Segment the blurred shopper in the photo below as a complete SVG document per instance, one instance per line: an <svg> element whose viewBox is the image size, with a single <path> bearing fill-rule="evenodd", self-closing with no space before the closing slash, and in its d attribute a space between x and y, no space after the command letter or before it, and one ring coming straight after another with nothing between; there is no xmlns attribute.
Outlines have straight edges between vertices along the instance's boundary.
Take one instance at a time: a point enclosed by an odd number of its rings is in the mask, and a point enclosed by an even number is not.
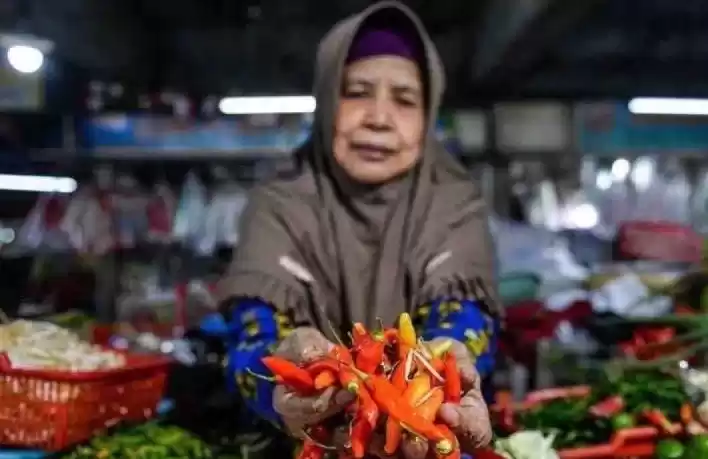
<svg viewBox="0 0 708 459"><path fill-rule="evenodd" d="M444 85L444 74L438 54L416 15L397 2L382 2L336 25L321 43L317 58L315 89L317 105L312 136L296 153L297 165L292 172L253 191L242 221L241 239L227 275L218 286L219 299L227 306L225 332L231 337L230 370L251 407L264 418L283 423L296 436L305 426L337 413L352 397L344 391L311 399L296 397L282 388L250 377L246 371L265 372L259 359L269 351L301 362L325 353L333 337L328 322L343 336L355 321L374 328L377 317L391 325L404 310L413 314L425 339L453 338L467 392L461 406L443 405L439 414L456 432L466 453L492 439L487 408L480 393L480 374L489 375L494 365L495 335L500 312L494 300L494 258L484 201L468 173L439 145L433 132ZM427 446L412 442L403 446L406 457L424 457Z"/></svg>

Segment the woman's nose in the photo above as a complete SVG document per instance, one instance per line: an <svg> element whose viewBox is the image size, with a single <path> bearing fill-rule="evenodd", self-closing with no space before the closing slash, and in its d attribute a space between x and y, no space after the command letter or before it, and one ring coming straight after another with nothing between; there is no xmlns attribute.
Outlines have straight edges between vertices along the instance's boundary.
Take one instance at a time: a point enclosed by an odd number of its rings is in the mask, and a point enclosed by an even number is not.
<svg viewBox="0 0 708 459"><path fill-rule="evenodd" d="M392 125L390 104L385 100L377 98L369 105L365 122L366 126L375 130L385 130L390 129Z"/></svg>

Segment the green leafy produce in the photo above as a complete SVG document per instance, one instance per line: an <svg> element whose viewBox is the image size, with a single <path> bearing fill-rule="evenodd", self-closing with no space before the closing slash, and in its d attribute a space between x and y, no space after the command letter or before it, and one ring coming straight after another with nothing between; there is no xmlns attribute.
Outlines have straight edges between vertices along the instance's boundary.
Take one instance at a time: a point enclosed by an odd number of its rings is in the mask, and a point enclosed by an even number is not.
<svg viewBox="0 0 708 459"><path fill-rule="evenodd" d="M539 431L547 435L555 434L553 445L556 449L574 448L608 442L616 430L630 427L645 422L641 414L647 410L658 410L671 421L679 421L681 405L688 400L680 381L675 377L656 371L635 371L624 373L621 378L614 379L606 378L596 386L588 397L559 399L545 403L519 414L517 420L518 426L525 430ZM620 411L605 417L598 417L591 414L590 409L594 405L616 395L620 397L624 404Z"/></svg>
<svg viewBox="0 0 708 459"><path fill-rule="evenodd" d="M148 423L143 425L118 431L111 435L96 437L87 445L78 447L72 452L64 457L64 459L203 459L213 458L210 448L198 438L180 428L169 426L163 426L157 423Z"/></svg>
<svg viewBox="0 0 708 459"><path fill-rule="evenodd" d="M657 445L655 452L655 457L658 459L681 459L684 457L685 449L683 445L679 441L672 439L667 439L659 442Z"/></svg>
<svg viewBox="0 0 708 459"><path fill-rule="evenodd" d="M526 430L535 430L540 431L547 435L555 434L553 445L557 449L561 449L586 445L601 443L608 439L612 431L611 423L605 419L597 419L588 414L588 410L591 405L589 399L562 399L550 402L521 414L519 418L519 424Z"/></svg>

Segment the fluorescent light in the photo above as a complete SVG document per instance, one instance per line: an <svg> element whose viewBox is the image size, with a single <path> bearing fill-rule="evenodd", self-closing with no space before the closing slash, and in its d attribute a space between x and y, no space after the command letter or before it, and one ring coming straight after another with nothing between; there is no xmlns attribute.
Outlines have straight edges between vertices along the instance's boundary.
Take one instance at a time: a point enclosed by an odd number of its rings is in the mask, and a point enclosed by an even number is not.
<svg viewBox="0 0 708 459"><path fill-rule="evenodd" d="M690 99L668 98L635 98L629 101L628 107L631 112L635 114L654 115L675 115L698 116L708 116L708 99Z"/></svg>
<svg viewBox="0 0 708 459"><path fill-rule="evenodd" d="M68 194L74 192L77 188L77 182L73 178L67 177L38 176L26 175L16 175L0 174L0 190L11 191L20 191L39 192Z"/></svg>
<svg viewBox="0 0 708 459"><path fill-rule="evenodd" d="M316 105L316 99L312 96L270 96L268 97L231 97L223 98L219 103L219 110L223 113L228 115L251 114L277 114L300 113L311 113L315 111Z"/></svg>
<svg viewBox="0 0 708 459"><path fill-rule="evenodd" d="M19 72L25 74L31 74L37 72L42 68L44 61L44 53L36 47L24 45L15 45L8 48L7 53L7 60L12 67Z"/></svg>

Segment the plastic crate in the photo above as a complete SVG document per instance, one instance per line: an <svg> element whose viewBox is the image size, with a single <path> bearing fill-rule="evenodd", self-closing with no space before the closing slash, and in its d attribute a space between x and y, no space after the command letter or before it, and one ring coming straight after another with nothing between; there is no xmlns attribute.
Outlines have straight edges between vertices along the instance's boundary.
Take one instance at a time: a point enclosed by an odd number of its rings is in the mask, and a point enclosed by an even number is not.
<svg viewBox="0 0 708 459"><path fill-rule="evenodd" d="M655 450L656 444L660 436L659 430L651 425L618 430L606 444L594 445L558 451L560 459L621 459L625 458L642 459L653 457ZM591 390L589 386L574 386L541 390L529 393L523 402L512 404L508 402L508 397L502 397L503 402L490 408L493 413L499 413L505 410L511 409L515 412L523 411L553 400L569 398L580 398L588 396Z"/></svg>
<svg viewBox="0 0 708 459"><path fill-rule="evenodd" d="M6 365L0 365L0 444L38 449L46 451L58 451L89 439L97 433L122 422L140 422L153 416L162 397L170 361L163 357L126 354L126 364L123 368L90 372L73 372L14 369Z"/></svg>

